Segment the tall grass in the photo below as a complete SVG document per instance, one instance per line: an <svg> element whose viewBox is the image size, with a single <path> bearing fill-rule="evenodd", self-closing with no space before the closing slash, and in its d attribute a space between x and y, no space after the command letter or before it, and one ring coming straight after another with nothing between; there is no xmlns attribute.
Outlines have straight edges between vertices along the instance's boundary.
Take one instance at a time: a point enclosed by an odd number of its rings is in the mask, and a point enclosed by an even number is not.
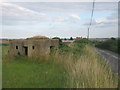
<svg viewBox="0 0 120 90"><path fill-rule="evenodd" d="M68 87L75 88L117 88L118 83L118 79L116 75L114 75L110 68L107 66L100 56L97 55L91 46L87 46L84 48L84 52L76 62L74 62L71 60L69 60L69 65L67 61L67 63L68 75L69 73Z"/></svg>
<svg viewBox="0 0 120 90"><path fill-rule="evenodd" d="M70 51L66 53L65 52L58 54L60 53L56 53L55 52L54 57L57 62L62 62L66 68L67 79L67 83L66 87L69 88L117 88L118 86L118 76L114 73L112 72L110 68L103 59L103 58L96 53L94 49L95 48L90 45L87 45L87 44L83 46L84 45L80 46L83 48L79 48L73 47L77 45L75 44L76 45L71 45L72 48L69 47L69 50L64 49L67 51Z"/></svg>
<svg viewBox="0 0 120 90"><path fill-rule="evenodd" d="M24 87L33 88L58 88L116 88L118 83L117 79L118 81L117 75L114 74L111 70L109 66L105 64L104 60L98 55L95 52L93 47L85 43L88 43L86 39L84 43L78 41L74 43L69 47L65 45L61 44L60 48L58 51L54 51L48 58L48 56L37 59L32 58L32 59L26 57L22 57L8 58L4 58L2 59L7 59L3 61L3 87L10 87L14 88L15 87L19 88L21 87L26 88Z"/></svg>

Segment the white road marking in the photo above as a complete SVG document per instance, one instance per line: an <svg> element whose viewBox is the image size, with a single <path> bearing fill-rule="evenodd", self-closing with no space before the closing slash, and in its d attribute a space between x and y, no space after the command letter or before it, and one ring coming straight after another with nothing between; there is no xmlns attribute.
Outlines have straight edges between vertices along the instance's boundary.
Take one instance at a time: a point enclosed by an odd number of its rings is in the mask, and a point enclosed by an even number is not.
<svg viewBox="0 0 120 90"><path fill-rule="evenodd" d="M114 57L112 58L118 59L118 56L113 55L105 51L101 50L99 50L99 51L104 53L108 55Z"/></svg>

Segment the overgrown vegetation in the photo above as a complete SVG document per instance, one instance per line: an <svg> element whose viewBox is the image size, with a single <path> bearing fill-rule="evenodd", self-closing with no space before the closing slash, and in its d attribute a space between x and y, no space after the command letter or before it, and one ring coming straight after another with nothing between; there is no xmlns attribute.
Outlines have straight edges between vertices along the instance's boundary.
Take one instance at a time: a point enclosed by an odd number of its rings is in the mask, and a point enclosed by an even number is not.
<svg viewBox="0 0 120 90"><path fill-rule="evenodd" d="M115 52L115 53L119 53L120 55L120 50L117 49L120 48L118 44L120 44L120 40L113 38L110 39L105 41L98 41L100 42L96 41L96 43L95 41L96 47L103 49L109 50Z"/></svg>
<svg viewBox="0 0 120 90"><path fill-rule="evenodd" d="M69 78L68 84L69 86L67 87L76 88L113 88L117 87L118 82L117 82L118 80L117 76L114 74L113 73L109 67L110 66L107 66L100 56L99 56L94 52L92 47L87 45L84 49L84 53L79 57L80 58L75 61L77 62L73 62L72 59L69 63L71 64L69 64L67 70L68 68Z"/></svg>
<svg viewBox="0 0 120 90"><path fill-rule="evenodd" d="M69 46L68 46L60 41L59 46L59 50L54 52L54 54L51 54L49 58L46 59L42 58L38 60L30 59L26 57L5 58L9 56L5 55L3 57L3 87L6 88L15 88L13 87L20 88L66 88L116 88L117 86L117 75L114 74L109 67L109 66L106 65L104 61L100 56L95 53L94 49L91 45L91 43L90 41L86 39L81 39L83 40L77 40ZM7 51L8 46L3 46L4 51L3 54L7 54L4 52Z"/></svg>

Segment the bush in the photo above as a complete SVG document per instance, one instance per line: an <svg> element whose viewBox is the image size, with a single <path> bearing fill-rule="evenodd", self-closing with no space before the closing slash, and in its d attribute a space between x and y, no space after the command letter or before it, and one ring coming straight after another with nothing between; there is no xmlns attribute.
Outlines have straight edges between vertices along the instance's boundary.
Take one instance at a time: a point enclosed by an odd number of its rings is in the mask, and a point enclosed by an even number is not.
<svg viewBox="0 0 120 90"><path fill-rule="evenodd" d="M86 45L89 44L92 44L90 43L92 42L87 39L83 39L79 40L75 40L74 44L76 48L77 47L82 48Z"/></svg>
<svg viewBox="0 0 120 90"><path fill-rule="evenodd" d="M102 49L105 49L118 53L118 44L120 41L113 38L109 39L109 40L97 43L95 46ZM120 52L119 51L119 53L120 53Z"/></svg>

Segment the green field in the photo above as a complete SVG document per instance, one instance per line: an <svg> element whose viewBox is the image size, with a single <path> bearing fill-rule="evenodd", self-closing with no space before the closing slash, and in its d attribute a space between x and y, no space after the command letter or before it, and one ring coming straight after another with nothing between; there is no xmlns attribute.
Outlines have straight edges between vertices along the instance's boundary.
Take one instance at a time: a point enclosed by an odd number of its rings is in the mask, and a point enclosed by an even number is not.
<svg viewBox="0 0 120 90"><path fill-rule="evenodd" d="M98 55L97 55L89 41L85 40L81 40L83 41L76 41L70 46L65 45L60 43L59 49L56 53L55 51L48 59L41 58L43 59L30 59L26 57L19 57L21 56L16 57L12 57L6 54L8 47L10 46L3 46L3 83L3 88L117 88L118 80L118 78L105 63L103 59Z"/></svg>

